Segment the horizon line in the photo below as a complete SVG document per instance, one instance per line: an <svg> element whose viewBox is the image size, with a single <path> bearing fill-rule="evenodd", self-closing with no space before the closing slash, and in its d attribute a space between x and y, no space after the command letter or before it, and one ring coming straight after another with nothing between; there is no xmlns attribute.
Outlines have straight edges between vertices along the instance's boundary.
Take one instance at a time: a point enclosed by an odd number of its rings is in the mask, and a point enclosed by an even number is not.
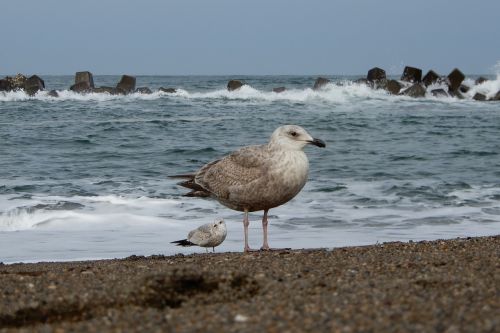
<svg viewBox="0 0 500 333"><path fill-rule="evenodd" d="M135 74L126 72L118 74L96 74L92 71L88 71L94 76L119 76L123 75L140 76L164 76L179 77L198 76L202 77L217 76L231 76L235 77L242 76L317 76L315 77L324 76L355 76L366 77L367 74L329 74L325 73L317 74L318 73L308 74L241 74L243 73L235 74ZM70 74L52 74L44 73L42 74L38 73L26 74L20 73L12 74L0 73L0 77L13 76L20 74L28 76L34 75L43 76L74 76L77 72ZM464 73L464 75L499 75L499 73ZM386 73L387 76L393 76L402 75L402 73L398 73L394 74L390 73Z"/></svg>

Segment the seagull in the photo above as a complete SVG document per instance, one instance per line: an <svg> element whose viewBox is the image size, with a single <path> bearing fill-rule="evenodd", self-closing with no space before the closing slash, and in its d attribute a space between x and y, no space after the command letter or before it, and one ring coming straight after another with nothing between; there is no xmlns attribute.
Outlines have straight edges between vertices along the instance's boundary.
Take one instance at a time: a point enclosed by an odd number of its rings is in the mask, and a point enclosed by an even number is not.
<svg viewBox="0 0 500 333"><path fill-rule="evenodd" d="M215 247L221 244L225 240L227 233L226 225L224 220L221 220L214 223L208 223L201 226L189 232L187 239L180 240L172 242L171 243L181 246L187 247L196 245L201 247L205 247L207 252L209 247L213 247L213 252L215 252Z"/></svg>
<svg viewBox="0 0 500 333"><path fill-rule="evenodd" d="M184 196L205 197L213 197L225 206L231 209L244 212L243 224L244 226L245 252L251 251L248 241L249 212L264 210L262 221L263 233L263 244L260 250L269 250L267 230L268 222L268 213L270 209L284 204L296 196L304 186L308 178L309 164L307 157L303 150L305 146L310 145L325 147L325 142L312 136L302 127L295 125L285 125L277 128L271 136L270 140L267 144L247 146L239 149L228 155L202 166L199 170L192 174L179 175L170 177L187 179L177 184L192 190Z"/></svg>

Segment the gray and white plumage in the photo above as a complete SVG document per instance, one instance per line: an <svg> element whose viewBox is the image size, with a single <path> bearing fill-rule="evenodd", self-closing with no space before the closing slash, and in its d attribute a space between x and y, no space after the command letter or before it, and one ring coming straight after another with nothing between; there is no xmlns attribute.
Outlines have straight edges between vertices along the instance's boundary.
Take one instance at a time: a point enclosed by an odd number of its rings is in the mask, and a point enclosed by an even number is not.
<svg viewBox="0 0 500 333"><path fill-rule="evenodd" d="M227 235L227 229L224 220L221 220L214 223L209 223L202 225L194 230L190 231L186 239L170 242L181 246L191 246L210 247L214 248L222 243L225 239Z"/></svg>
<svg viewBox="0 0 500 333"><path fill-rule="evenodd" d="M311 137L301 126L291 125L285 125L276 129L267 144L244 147L218 160L206 164L195 173L188 175L174 176L188 179L178 184L193 190L187 196L208 196L216 198L222 204L232 209L245 212L245 250L249 249L247 239L248 212L264 210L263 228L265 233L263 248L267 250L267 210L279 206L287 202L297 195L306 183L309 169L309 163L303 149L308 143L325 148L324 141Z"/></svg>

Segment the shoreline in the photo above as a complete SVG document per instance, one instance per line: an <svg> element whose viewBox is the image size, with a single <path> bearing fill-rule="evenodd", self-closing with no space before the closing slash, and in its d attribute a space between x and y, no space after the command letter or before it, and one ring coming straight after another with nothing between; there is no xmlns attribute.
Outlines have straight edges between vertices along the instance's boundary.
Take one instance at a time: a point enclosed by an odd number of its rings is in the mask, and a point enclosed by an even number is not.
<svg viewBox="0 0 500 333"><path fill-rule="evenodd" d="M0 258L0 267L19 264L32 264L80 263L106 261L125 260L132 257L149 258L163 258L183 256L188 257L186 256L206 255L205 248L197 246L189 247L183 247L173 246L177 251L166 251L159 253L154 252L137 254L133 252L115 256L89 257L53 258L45 258L30 260L26 260L10 261ZM378 240L355 243L342 244L334 246L312 247L309 246L292 248L286 246L290 242L283 242L284 247L277 246L272 248L278 250L284 250L293 252L300 251L333 251L345 248L357 248L377 246L394 243L415 243L441 241L448 241L460 239L494 237L500 236L497 232L491 232L487 233L480 233L468 236L456 235L451 235L447 237L441 238L409 239L389 240ZM230 248L222 246L216 248L215 253L213 253L210 247L208 254L216 255L219 254L243 254L243 249L238 242L238 246ZM253 251L258 250L258 247L253 246ZM261 241L259 237L256 241ZM273 240L274 245L277 240Z"/></svg>
<svg viewBox="0 0 500 333"><path fill-rule="evenodd" d="M200 254L165 256L133 256L121 259L69 262L52 262L0 264L0 332L32 331L89 332L124 331L230 331L331 331L348 332L361 331L492 332L500 328L500 320L497 315L500 308L500 235L494 236L403 243L395 242L373 245L326 249L281 250L269 252Z"/></svg>

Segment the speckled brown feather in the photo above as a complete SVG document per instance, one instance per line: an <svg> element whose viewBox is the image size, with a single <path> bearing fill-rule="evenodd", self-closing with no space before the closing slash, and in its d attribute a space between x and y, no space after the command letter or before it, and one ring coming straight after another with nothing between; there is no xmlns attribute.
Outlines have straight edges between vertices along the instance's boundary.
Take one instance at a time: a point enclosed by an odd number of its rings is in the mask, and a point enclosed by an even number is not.
<svg viewBox="0 0 500 333"><path fill-rule="evenodd" d="M201 186L208 191L221 200L229 200L232 192L244 190L257 180L262 179L268 166L267 163L269 153L265 146L248 146L238 150L227 156L219 160L209 163L201 168L196 174L194 179L196 184Z"/></svg>

